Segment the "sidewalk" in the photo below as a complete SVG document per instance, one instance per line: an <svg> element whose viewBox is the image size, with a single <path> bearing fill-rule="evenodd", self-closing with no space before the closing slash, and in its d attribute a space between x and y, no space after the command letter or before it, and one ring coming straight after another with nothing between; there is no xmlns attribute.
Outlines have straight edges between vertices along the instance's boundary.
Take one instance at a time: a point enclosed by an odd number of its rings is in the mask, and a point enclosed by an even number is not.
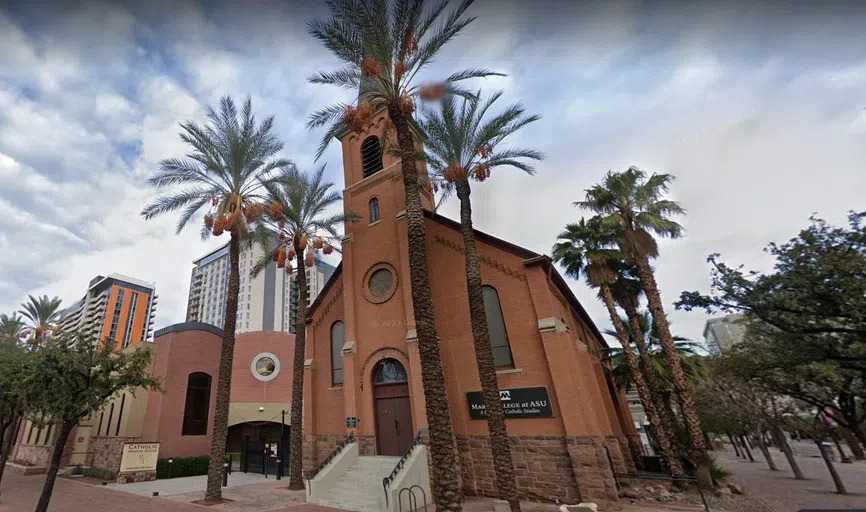
<svg viewBox="0 0 866 512"><path fill-rule="evenodd" d="M759 449L753 451L754 463L736 457L732 448L726 445L726 449L713 452L719 463L733 473L732 480L741 485L752 494L762 499L781 512L795 512L805 509L866 509L866 462L860 461L849 464L842 464L837 462L835 466L849 493L848 495L838 495L822 457L797 455L797 460L807 480L796 480L783 454L773 447L769 449L779 471L770 471ZM799 453L810 453L805 446L800 446Z"/></svg>
<svg viewBox="0 0 866 512"><path fill-rule="evenodd" d="M194 492L204 492L207 485L207 475L158 480L145 482L122 484L113 483L106 486L108 489L149 497L153 497L153 492L158 491L160 497L170 496ZM272 475L267 481L262 474L246 473L232 473L228 479L229 488L265 483L269 481L276 482Z"/></svg>

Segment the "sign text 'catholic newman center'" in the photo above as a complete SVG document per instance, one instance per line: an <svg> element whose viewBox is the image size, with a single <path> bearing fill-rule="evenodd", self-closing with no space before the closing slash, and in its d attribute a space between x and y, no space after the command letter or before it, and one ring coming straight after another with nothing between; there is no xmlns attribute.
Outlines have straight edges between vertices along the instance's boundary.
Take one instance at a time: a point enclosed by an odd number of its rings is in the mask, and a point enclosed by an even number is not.
<svg viewBox="0 0 866 512"><path fill-rule="evenodd" d="M506 419L515 418L548 418L554 415L547 387L535 387L500 389L500 398L504 414ZM471 419L486 419L487 415L482 391L467 392L467 399Z"/></svg>

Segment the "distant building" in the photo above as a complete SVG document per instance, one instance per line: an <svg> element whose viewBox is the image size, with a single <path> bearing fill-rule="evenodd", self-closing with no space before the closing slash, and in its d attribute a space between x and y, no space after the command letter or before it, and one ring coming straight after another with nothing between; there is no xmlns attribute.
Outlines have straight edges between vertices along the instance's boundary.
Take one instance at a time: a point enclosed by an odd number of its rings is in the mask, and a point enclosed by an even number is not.
<svg viewBox="0 0 866 512"><path fill-rule="evenodd" d="M272 262L254 278L250 272L263 255L263 251L258 245L250 249L242 249L239 260L240 278L236 332L271 331L294 332L297 298L297 290L292 291L297 269L290 276ZM186 319L189 323L197 321L224 328L229 271L229 253L227 244L194 261L191 278ZM314 300L335 268L325 263L317 260L315 266L306 268L308 280L308 305ZM294 294L294 302L290 299Z"/></svg>
<svg viewBox="0 0 866 512"><path fill-rule="evenodd" d="M336 268L320 260L316 260L314 266L305 268L306 274L307 306L311 305L322 290ZM297 306L299 298L299 289L297 283L297 269L295 269L290 278L289 295L286 304L289 320L287 332L294 334L296 333L297 318Z"/></svg>
<svg viewBox="0 0 866 512"><path fill-rule="evenodd" d="M63 331L77 331L98 339L108 338L116 341L116 348L120 350L151 338L154 319L158 296L155 292L155 284L118 274L111 274L107 276L97 276L90 281L86 295L61 312L58 322Z"/></svg>
<svg viewBox="0 0 866 512"><path fill-rule="evenodd" d="M706 322L703 334L708 350L711 356L718 356L728 350L734 345L741 342L745 336L747 316L743 313L730 314L723 317L711 319Z"/></svg>

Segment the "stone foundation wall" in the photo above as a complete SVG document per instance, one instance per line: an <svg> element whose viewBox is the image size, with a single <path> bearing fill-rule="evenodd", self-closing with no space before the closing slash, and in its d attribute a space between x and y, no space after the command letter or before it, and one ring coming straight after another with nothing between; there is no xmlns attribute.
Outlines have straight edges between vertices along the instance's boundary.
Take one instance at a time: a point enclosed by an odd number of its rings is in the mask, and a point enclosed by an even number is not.
<svg viewBox="0 0 866 512"><path fill-rule="evenodd" d="M609 447L606 437L593 437L567 437L565 440L575 478L579 488L581 501L602 503L617 502L618 494L605 447ZM617 443L616 456L611 449L611 456L616 460L617 456L621 459L622 456Z"/></svg>
<svg viewBox="0 0 866 512"><path fill-rule="evenodd" d="M119 474L117 478L117 483L122 484L152 481L156 480L156 471L138 471L136 472L124 472Z"/></svg>
<svg viewBox="0 0 866 512"><path fill-rule="evenodd" d="M373 436L360 436L355 438L359 445L359 454L362 456L368 456L377 455L376 450L377 452L375 437Z"/></svg>
<svg viewBox="0 0 866 512"><path fill-rule="evenodd" d="M90 467L106 469L118 475L120 469L123 447L123 443L134 443L142 441L140 437L91 437L89 447L90 454L87 460Z"/></svg>
<svg viewBox="0 0 866 512"><path fill-rule="evenodd" d="M565 503L579 503L580 496L572 467L570 455L563 437L533 436L509 437L518 491L522 499L537 501L551 501L554 496ZM461 472L464 494L497 497L496 481L488 436L456 436L461 466Z"/></svg>
<svg viewBox="0 0 866 512"><path fill-rule="evenodd" d="M346 436L332 435L304 435L304 471L308 471L313 469L334 451L338 445L345 440Z"/></svg>

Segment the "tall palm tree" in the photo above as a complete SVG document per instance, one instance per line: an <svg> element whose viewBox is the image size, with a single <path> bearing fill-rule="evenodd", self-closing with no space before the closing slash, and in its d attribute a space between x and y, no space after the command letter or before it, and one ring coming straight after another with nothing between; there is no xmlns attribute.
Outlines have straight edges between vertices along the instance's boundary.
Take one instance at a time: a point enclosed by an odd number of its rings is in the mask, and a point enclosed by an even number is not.
<svg viewBox="0 0 866 512"><path fill-rule="evenodd" d="M697 412L690 384L684 373L670 330L658 287L649 259L657 254L657 245L653 235L678 239L683 233L682 226L668 217L685 212L678 203L664 198L674 177L668 174L653 174L649 176L637 167L631 167L626 171L618 173L608 172L601 183L587 189L585 200L574 205L601 215L604 224L618 233L623 252L636 265L641 284L647 298L648 307L658 332L660 343L670 370L689 440L691 460L697 465L699 482L706 487L712 486L708 449Z"/></svg>
<svg viewBox="0 0 866 512"><path fill-rule="evenodd" d="M359 91L357 107L338 102L313 114L307 127L330 125L318 149L319 157L333 138L348 130L361 133L368 128L375 112L387 111L401 157L401 172L405 195L410 278L415 326L417 333L430 441L433 479L433 500L442 511L462 510L457 461L435 323L427 264L425 223L420 195L422 181L416 160L417 133L413 115L416 99L433 99L445 94L469 95L458 85L461 81L495 74L485 69L472 69L453 73L440 83L421 86L416 81L417 74L428 66L443 47L475 19L464 15L473 0L463 0L457 8L446 14L448 1L444 0L426 10L424 0L345 0L328 2L330 18L309 23L310 33L346 65L337 71L316 73L309 80L314 83L332 85Z"/></svg>
<svg viewBox="0 0 866 512"><path fill-rule="evenodd" d="M203 241L211 234L218 237L227 230L230 234L229 249L230 269L214 419L210 462L205 500L212 502L221 500L221 484L226 441L239 287L239 256L242 243L249 244L249 232L266 209L261 203L262 181L269 179L273 170L290 163L286 160L274 157L284 146L272 132L273 116L259 123L252 112L251 101L248 97L239 113L232 98L227 96L221 99L219 112L210 107L206 111L207 121L204 125L190 121L182 123L180 137L192 150L185 158L171 158L161 161L159 171L147 181L150 186L160 189L177 186L182 188L162 195L143 209L142 214L147 220L171 212L182 210L176 229L178 235L197 212L208 206L201 232Z"/></svg>
<svg viewBox="0 0 866 512"><path fill-rule="evenodd" d="M670 445L670 433L664 428L636 357L629 341L629 336L617 310L611 288L616 279L616 272L614 268L623 257L615 247L615 233L606 228L600 217L594 217L589 220L582 219L577 223L568 224L563 232L559 234L558 239L552 250L552 258L564 267L566 275L576 279L583 275L588 285L599 290L599 295L607 309L625 358L634 378L635 386L657 439L660 454L673 475L680 475L684 472Z"/></svg>
<svg viewBox="0 0 866 512"><path fill-rule="evenodd" d="M297 285L299 292L297 315L299 326L296 333L293 361L293 379L291 411L289 488L295 490L305 489L302 476L303 462L303 439L302 424L305 345L306 332L303 322L307 315L306 267L314 266L314 253L330 254L340 240L339 230L345 222L354 222L360 218L357 214L349 212L331 212L332 207L342 200L341 192L332 190L334 184L324 180L324 166L320 167L311 177L300 172L293 166L286 166L279 177L265 184L270 205L269 215L262 218L254 233L254 242L264 249L264 255L252 269L252 275L256 276L274 261L290 275L293 270L293 258L297 269Z"/></svg>
<svg viewBox="0 0 866 512"><path fill-rule="evenodd" d="M25 332L26 324L23 318L16 313L12 313L11 316L6 314L0 314L0 340L5 340L18 341Z"/></svg>
<svg viewBox="0 0 866 512"><path fill-rule="evenodd" d="M40 297L28 296L29 301L21 304L22 309L18 312L29 321L31 330L35 339L41 338L46 331L53 327L54 322L58 319L61 311L60 309L61 299L58 297L49 298L46 294Z"/></svg>
<svg viewBox="0 0 866 512"><path fill-rule="evenodd" d="M533 175L535 170L523 159L542 160L541 152L527 149L498 147L506 138L524 126L539 119L538 115L525 115L525 109L519 104L514 104L498 114L485 118L488 111L503 93L499 91L482 104L479 91L475 96L463 99L461 105L457 106L454 95L443 98L440 109L423 108L423 117L417 122L421 129L430 179L434 188L444 187L444 198L454 189L459 200L461 231L463 237L466 275L470 314L477 365L487 413L487 420L499 496L509 502L512 511L519 511L520 507L505 420L501 404L497 377L483 297L481 271L472 220L470 180L485 181L493 168L511 166Z"/></svg>

